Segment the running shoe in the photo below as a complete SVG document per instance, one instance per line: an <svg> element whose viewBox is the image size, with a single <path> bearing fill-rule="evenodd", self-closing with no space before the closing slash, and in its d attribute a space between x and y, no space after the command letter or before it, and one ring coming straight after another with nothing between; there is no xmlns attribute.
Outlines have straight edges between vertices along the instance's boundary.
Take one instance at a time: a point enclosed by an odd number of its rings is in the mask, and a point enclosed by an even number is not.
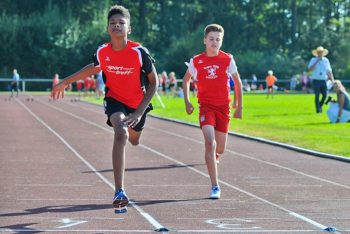
<svg viewBox="0 0 350 234"><path fill-rule="evenodd" d="M217 152L216 154L216 163L220 163L219 156L220 156Z"/></svg>
<svg viewBox="0 0 350 234"><path fill-rule="evenodd" d="M114 197L113 202L113 204L112 202L114 208L119 208L126 207L128 205L129 201L129 200L125 192L122 188L121 188L117 190Z"/></svg>
<svg viewBox="0 0 350 234"><path fill-rule="evenodd" d="M210 197L210 199L219 199L221 195L221 190L219 186L213 186L211 190Z"/></svg>

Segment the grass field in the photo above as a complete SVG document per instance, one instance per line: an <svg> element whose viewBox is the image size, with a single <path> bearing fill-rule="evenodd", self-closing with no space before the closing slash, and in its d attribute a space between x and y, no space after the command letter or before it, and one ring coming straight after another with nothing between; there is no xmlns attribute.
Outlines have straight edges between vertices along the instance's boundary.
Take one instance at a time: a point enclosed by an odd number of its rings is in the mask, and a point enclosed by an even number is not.
<svg viewBox="0 0 350 234"><path fill-rule="evenodd" d="M265 94L244 94L243 98L244 102L243 116L243 120L232 119L230 126L230 131L241 133L253 136L260 137L301 147L327 153L350 157L350 147L348 146L350 141L350 123L336 124L330 124L327 117L326 112L327 105L325 106L322 114L316 114L314 104L314 94L279 94L275 95L274 99L266 99ZM165 105L165 109L161 108L160 104L156 98L153 101L154 109L151 113L155 115L168 118L181 120L186 122L198 124L198 107L191 116L186 114L183 99L175 97L170 97L162 96L162 100ZM196 98L192 97L192 104L197 107L197 103ZM94 98L89 98L89 100L98 103L103 102Z"/></svg>

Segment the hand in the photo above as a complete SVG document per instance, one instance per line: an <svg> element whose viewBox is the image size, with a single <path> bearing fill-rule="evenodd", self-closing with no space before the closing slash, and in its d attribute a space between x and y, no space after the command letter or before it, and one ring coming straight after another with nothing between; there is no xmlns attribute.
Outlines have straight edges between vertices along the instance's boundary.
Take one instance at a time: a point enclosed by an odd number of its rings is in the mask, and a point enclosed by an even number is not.
<svg viewBox="0 0 350 234"><path fill-rule="evenodd" d="M185 106L186 104L186 111L188 115L189 113L189 115L193 113L194 109L193 105L189 102L186 102Z"/></svg>
<svg viewBox="0 0 350 234"><path fill-rule="evenodd" d="M234 113L233 118L240 119L242 119L242 107L237 107Z"/></svg>
<svg viewBox="0 0 350 234"><path fill-rule="evenodd" d="M51 97L54 99L59 99L61 95L62 98L64 98L65 88L68 86L66 85L62 82L63 83L60 83L54 86L52 90Z"/></svg>
<svg viewBox="0 0 350 234"><path fill-rule="evenodd" d="M131 113L125 117L122 121L123 122L129 127L133 128L138 124L141 119L142 115L139 114L135 112L133 113Z"/></svg>

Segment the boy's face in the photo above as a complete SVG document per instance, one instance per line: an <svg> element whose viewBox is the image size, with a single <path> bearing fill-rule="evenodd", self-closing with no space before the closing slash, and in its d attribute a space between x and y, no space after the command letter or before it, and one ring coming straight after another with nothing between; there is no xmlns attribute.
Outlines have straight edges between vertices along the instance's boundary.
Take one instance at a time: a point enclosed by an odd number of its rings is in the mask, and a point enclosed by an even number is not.
<svg viewBox="0 0 350 234"><path fill-rule="evenodd" d="M206 50L208 51L215 52L219 51L222 45L223 37L223 33L221 32L212 31L211 33L210 31L204 39L204 43L206 46Z"/></svg>
<svg viewBox="0 0 350 234"><path fill-rule="evenodd" d="M107 29L108 32L111 37L126 37L127 35L127 34L131 33L131 29L128 18L126 18L123 16L119 14L114 14L116 15L112 15L109 19Z"/></svg>

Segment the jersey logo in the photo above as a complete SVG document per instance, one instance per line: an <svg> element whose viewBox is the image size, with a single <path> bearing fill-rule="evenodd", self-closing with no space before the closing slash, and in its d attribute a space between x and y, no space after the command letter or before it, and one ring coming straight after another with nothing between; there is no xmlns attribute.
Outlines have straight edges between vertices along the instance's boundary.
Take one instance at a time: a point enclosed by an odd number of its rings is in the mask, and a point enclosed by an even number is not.
<svg viewBox="0 0 350 234"><path fill-rule="evenodd" d="M108 61L109 63L110 59L108 56L105 58L105 61Z"/></svg>
<svg viewBox="0 0 350 234"><path fill-rule="evenodd" d="M108 72L117 74L118 75L128 75L133 74L133 72L134 68L128 68L121 66L106 66Z"/></svg>
<svg viewBox="0 0 350 234"><path fill-rule="evenodd" d="M216 70L220 67L216 65L211 65L203 68L208 71L207 72L206 78L209 79L214 79L218 77L216 73Z"/></svg>
<svg viewBox="0 0 350 234"><path fill-rule="evenodd" d="M199 59L198 64L202 64L203 62L204 61L200 60Z"/></svg>

